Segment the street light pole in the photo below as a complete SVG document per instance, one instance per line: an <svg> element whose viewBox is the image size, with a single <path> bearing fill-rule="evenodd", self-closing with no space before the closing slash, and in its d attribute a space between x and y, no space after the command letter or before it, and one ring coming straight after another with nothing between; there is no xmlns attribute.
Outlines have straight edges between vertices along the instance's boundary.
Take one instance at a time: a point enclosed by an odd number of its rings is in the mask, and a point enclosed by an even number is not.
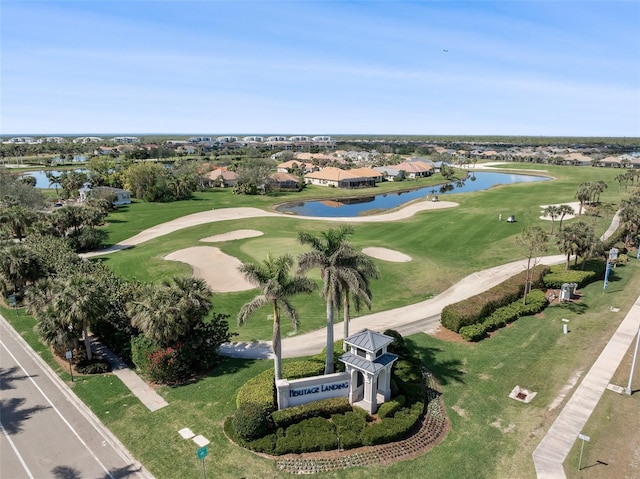
<svg viewBox="0 0 640 479"><path fill-rule="evenodd" d="M640 325L639 327L636 340L636 341L634 353L632 361L630 375L628 385L625 391L627 395L631 395L632 393L632 380L634 372L639 346L640 340Z"/></svg>

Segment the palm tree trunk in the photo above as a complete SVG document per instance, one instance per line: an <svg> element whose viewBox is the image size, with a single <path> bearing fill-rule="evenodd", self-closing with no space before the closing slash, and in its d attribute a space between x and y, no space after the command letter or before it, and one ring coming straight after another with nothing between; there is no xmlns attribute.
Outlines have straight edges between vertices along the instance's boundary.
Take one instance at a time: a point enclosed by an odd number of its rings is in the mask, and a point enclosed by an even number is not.
<svg viewBox="0 0 640 479"><path fill-rule="evenodd" d="M281 360L281 340L280 325L279 312L277 306L278 305L274 305L274 317L273 330L272 347L274 354L274 367L275 381L279 381L282 377Z"/></svg>
<svg viewBox="0 0 640 479"><path fill-rule="evenodd" d="M90 362L92 359L92 353L89 339L88 334L88 325L86 321L83 324L83 333L86 351L87 355L87 358Z"/></svg>
<svg viewBox="0 0 640 479"><path fill-rule="evenodd" d="M344 313L343 332L344 330L343 339L343 351L347 352L347 345L344 341L349 335L349 323L350 319L349 304L349 293L346 291L344 301Z"/></svg>
<svg viewBox="0 0 640 479"><path fill-rule="evenodd" d="M327 300L326 310L327 320L327 336L326 355L325 370L325 374L331 374L334 372L333 357L333 323L334 309L333 298L329 297Z"/></svg>

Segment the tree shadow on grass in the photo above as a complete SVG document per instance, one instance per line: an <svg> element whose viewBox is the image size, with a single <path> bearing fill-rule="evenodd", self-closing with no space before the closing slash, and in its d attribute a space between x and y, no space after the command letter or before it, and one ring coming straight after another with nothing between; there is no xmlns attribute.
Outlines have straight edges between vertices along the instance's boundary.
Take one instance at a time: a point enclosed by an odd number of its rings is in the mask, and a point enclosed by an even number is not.
<svg viewBox="0 0 640 479"><path fill-rule="evenodd" d="M564 302L559 304L553 307L563 310L566 310L570 312L578 315L586 313L589 308L587 304L580 302L581 303L575 302L568 301L570 302Z"/></svg>
<svg viewBox="0 0 640 479"><path fill-rule="evenodd" d="M416 353L420 358L425 367L435 375L440 383L444 385L451 382L455 382L464 384L465 382L463 378L465 374L462 367L462 362L458 359L441 361L437 359L438 354L443 352L441 348L425 347L418 347L411 339L404 337L405 343L408 348Z"/></svg>

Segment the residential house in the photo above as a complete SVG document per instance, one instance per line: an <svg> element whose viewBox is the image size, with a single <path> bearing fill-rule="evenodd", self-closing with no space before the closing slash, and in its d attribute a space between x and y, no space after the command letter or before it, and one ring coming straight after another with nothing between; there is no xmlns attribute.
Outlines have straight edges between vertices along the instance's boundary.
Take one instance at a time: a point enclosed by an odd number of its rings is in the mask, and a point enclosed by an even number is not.
<svg viewBox="0 0 640 479"><path fill-rule="evenodd" d="M300 178L287 172L281 172L280 171L270 175L271 185L273 189L278 190L296 190L296 191L300 189Z"/></svg>
<svg viewBox="0 0 640 479"><path fill-rule="evenodd" d="M350 172L353 170L345 170L333 167L328 167L318 171L306 174L304 177L306 183L323 186L331 186L343 188L347 188L370 187L375 186L376 181L375 178L368 176L363 176Z"/></svg>
<svg viewBox="0 0 640 479"><path fill-rule="evenodd" d="M312 162L305 162L295 159L293 159L286 162L277 165L277 171L283 173L287 173L292 170L299 169L304 173L308 173L319 170Z"/></svg>
<svg viewBox="0 0 640 479"><path fill-rule="evenodd" d="M427 177L432 175L434 169L433 165L422 161L405 161L395 166L395 168L405 172L405 178L412 179L423 177Z"/></svg>
<svg viewBox="0 0 640 479"><path fill-rule="evenodd" d="M129 191L123 189L104 186L98 186L94 187L89 183L84 183L82 187L79 190L79 198L80 202L86 201L89 197L98 198L114 198L112 205L117 206L125 205L131 203L131 196Z"/></svg>
<svg viewBox="0 0 640 479"><path fill-rule="evenodd" d="M234 186L237 182L237 172L230 171L225 168L219 168L211 171L205 174L205 178L209 181L211 185L215 186L226 187L230 187Z"/></svg>

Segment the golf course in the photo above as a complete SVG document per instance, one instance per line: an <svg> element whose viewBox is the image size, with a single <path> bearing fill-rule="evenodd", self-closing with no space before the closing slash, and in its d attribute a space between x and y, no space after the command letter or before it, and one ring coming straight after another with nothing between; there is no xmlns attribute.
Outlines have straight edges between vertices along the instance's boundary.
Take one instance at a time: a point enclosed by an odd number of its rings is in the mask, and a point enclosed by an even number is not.
<svg viewBox="0 0 640 479"><path fill-rule="evenodd" d="M535 478L532 453L570 395L574 384L587 372L636 299L640 290L640 262L631 253L628 264L613 269L606 290L600 279L580 290L580 300L552 305L536 316L524 317L479 342L469 344L447 330L409 336L405 340L439 382L450 425L446 439L418 458L385 465L352 468L321 474L317 477L354 479L365 474L370 478ZM444 207L418 208L419 200L404 208L416 207L414 214L391 217L389 221L369 221L362 215L349 222L355 231L350 240L354 248L370 254L380 271L380 279L371 282L372 307L350 312L353 318L413 304L432 298L471 273L525 258L527 253L515 238L527 227L537 225L550 233L553 222L540 217L543 205L574 203L578 184L603 180L609 187L600 195L600 203L583 211L579 219L593 225L597 238L607 230L621 200L629 194L614 181L618 169L509 163L496 170L549 176L550 181L495 186L489 190L446 195ZM217 188L195 193L192 199L167 203L135 202L109 213L105 227L111 245L121 244L148 229L189 215L234 208L253 208L269 214L262 216L230 218L181 228L111 253L93 256L125 279L156 283L174 276L196 274L211 281L214 312L228 314L235 341L270 341L273 321L267 306L242 326L235 324L239 309L257 294L250 286L224 287L227 275L231 284L238 263L258 263L270 255L291 254L294 258L307 250L297 241L300 230L316 235L337 225L336 220L275 214L276 205L287 202L336 197L352 193L310 185L301 192L259 196L233 195L230 189ZM290 477L276 468L274 459L257 455L228 441L221 423L234 412L236 392L247 381L274 365L271 360L224 358L211 372L185 385L156 387L169 406L150 413L115 376L109 374L77 377L71 388L156 478L202 477L202 467L194 443L183 439L177 432L186 427L210 440L208 456L204 460L210 478L273 478ZM639 473L640 439L625 440L624 431L638 431L640 396L605 395L587 426L591 440L581 462L592 467L576 472L579 445L575 446L564 467L568 477L623 477ZM301 321L297 331L282 320L282 338L322 329L326 322L326 302L317 294L292 299ZM69 376L34 335L34 319L3 308L3 314L65 381ZM516 384L538 394L527 404L508 398ZM628 378L631 357L629 353L614 378L620 385ZM399 185L386 185L356 192L374 195ZM562 335L562 319L570 320L572 334ZM547 255L560 253L551 235ZM320 273L313 269L309 277L320 284ZM401 187L412 188L409 180ZM516 222L504 221L514 215ZM578 217L564 220L567 225Z"/></svg>

